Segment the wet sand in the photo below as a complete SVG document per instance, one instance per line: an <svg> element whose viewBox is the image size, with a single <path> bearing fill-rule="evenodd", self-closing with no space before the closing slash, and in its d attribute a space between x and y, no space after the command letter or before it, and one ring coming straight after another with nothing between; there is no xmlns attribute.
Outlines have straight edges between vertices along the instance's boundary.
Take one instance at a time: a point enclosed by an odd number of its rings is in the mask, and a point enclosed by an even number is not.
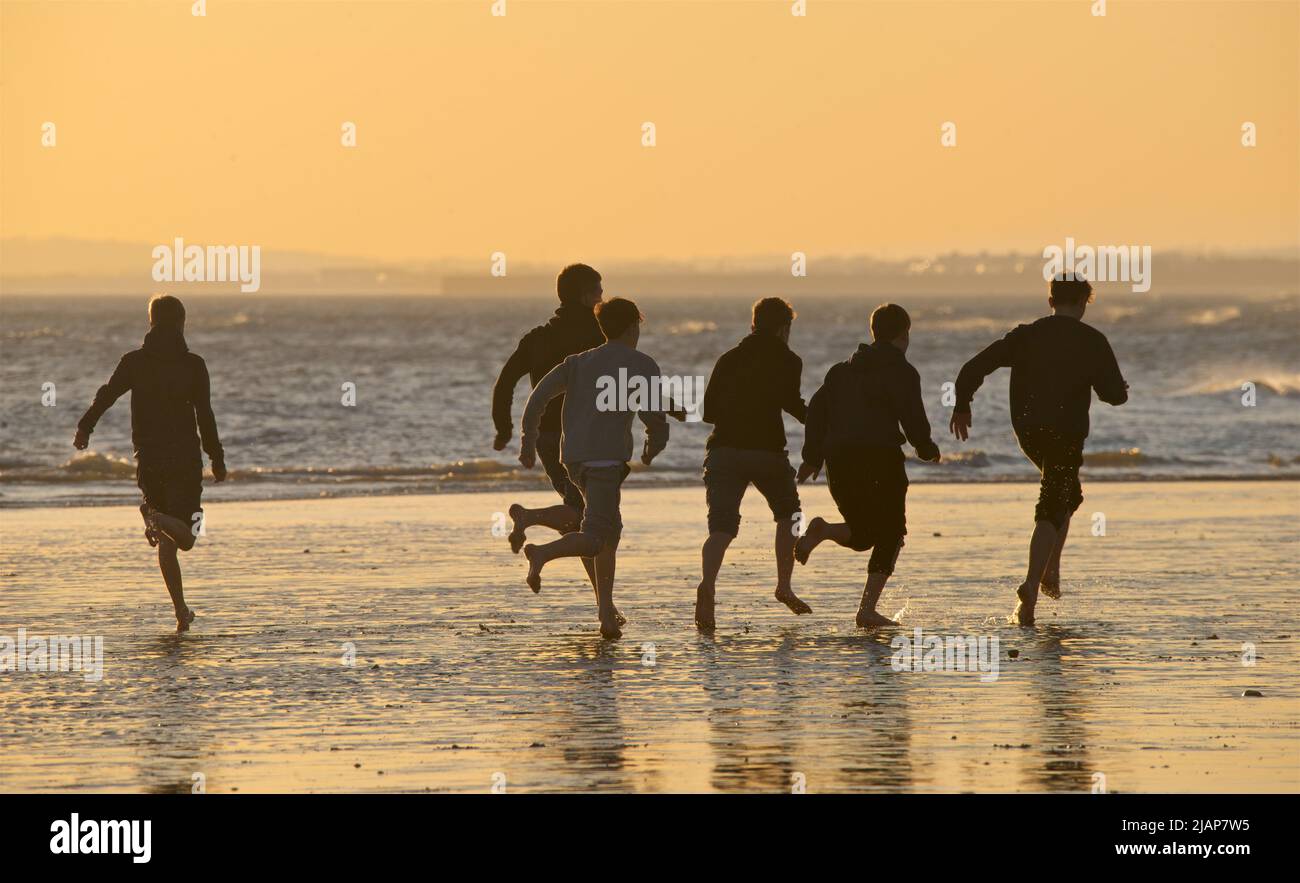
<svg viewBox="0 0 1300 883"><path fill-rule="evenodd" d="M103 635L105 676L96 684L75 673L3 672L0 791L188 791L197 772L210 792L327 791L564 791L786 791L801 781L807 791L1091 791L1103 781L1109 791L1300 791L1300 632L1295 595L1300 579L1300 493L1293 482L1089 484L1066 551L1063 601L1042 600L1037 628L1006 625L1020 575L1036 489L1032 485L912 486L908 542L880 609L903 612L903 628L867 633L852 627L867 558L825 544L795 576L795 588L815 612L798 619L772 599L771 519L754 491L720 579L717 634L702 638L690 624L703 524L703 489L629 489L616 599L630 620L623 640L610 645L597 637L591 592L576 560L549 565L540 597L525 589L523 560L491 533L493 515L514 501L549 506L551 495L485 493L223 504L221 489L207 489L207 536L183 559L189 603L200 613L193 633L177 637L167 597L134 507L0 510L0 633ZM918 626L930 634L999 637L999 677L990 683L969 672L896 672L889 639ZM807 515L834 513L824 484L803 490ZM1091 536L1089 517L1106 515L1106 536ZM1256 664L1242 665L1247 642L1255 646ZM342 661L348 643L355 645L355 666Z"/></svg>

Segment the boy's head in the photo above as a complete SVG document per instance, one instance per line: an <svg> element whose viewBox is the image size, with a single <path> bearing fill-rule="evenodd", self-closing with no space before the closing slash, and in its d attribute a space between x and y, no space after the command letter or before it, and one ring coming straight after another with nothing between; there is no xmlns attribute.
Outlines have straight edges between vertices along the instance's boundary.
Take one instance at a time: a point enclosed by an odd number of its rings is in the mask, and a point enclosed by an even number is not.
<svg viewBox="0 0 1300 883"><path fill-rule="evenodd" d="M614 298L608 301L599 303L595 306L595 314L603 335L607 341L619 340L634 347L639 337L639 329L643 317L635 303L625 298Z"/></svg>
<svg viewBox="0 0 1300 883"><path fill-rule="evenodd" d="M751 328L753 332L778 336L783 340L788 341L791 326L796 314L791 305L786 301L777 297L768 297L756 301L753 306Z"/></svg>
<svg viewBox="0 0 1300 883"><path fill-rule="evenodd" d="M181 301L173 295L154 295L148 303L148 314L150 327L170 327L179 330L183 329L185 318L185 309Z"/></svg>
<svg viewBox="0 0 1300 883"><path fill-rule="evenodd" d="M568 305L592 307L601 301L603 292L601 274L586 264L576 263L565 267L557 276L557 293L561 304Z"/></svg>
<svg viewBox="0 0 1300 883"><path fill-rule="evenodd" d="M1094 298L1091 284L1081 276L1071 273L1056 274L1050 284L1049 306L1055 310L1075 315L1082 316L1088 303Z"/></svg>
<svg viewBox="0 0 1300 883"><path fill-rule="evenodd" d="M898 304L887 303L879 306L872 313L870 319L870 327L873 340L878 343L888 343L892 344L905 352L910 341L910 315Z"/></svg>

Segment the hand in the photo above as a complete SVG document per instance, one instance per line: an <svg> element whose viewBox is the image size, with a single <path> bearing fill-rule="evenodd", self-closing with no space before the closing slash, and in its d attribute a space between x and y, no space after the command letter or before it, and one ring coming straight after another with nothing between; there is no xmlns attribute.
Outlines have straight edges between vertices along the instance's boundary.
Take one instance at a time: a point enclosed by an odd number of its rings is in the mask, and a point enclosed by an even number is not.
<svg viewBox="0 0 1300 883"><path fill-rule="evenodd" d="M216 483L220 483L226 480L227 476L227 469L224 461L212 462L212 472Z"/></svg>
<svg viewBox="0 0 1300 883"><path fill-rule="evenodd" d="M650 465L656 455L649 452L649 450L644 450L640 458L642 463L646 466Z"/></svg>
<svg viewBox="0 0 1300 883"><path fill-rule="evenodd" d="M811 477L814 481L819 475L822 467L803 462L798 469L797 478L798 483L803 483Z"/></svg>
<svg viewBox="0 0 1300 883"><path fill-rule="evenodd" d="M937 463L941 463L941 453L936 446L931 457L921 457L919 458L926 462Z"/></svg>
<svg viewBox="0 0 1300 883"><path fill-rule="evenodd" d="M531 469L535 466L536 460L535 449L530 445L522 446L519 456L519 462L523 465L525 469Z"/></svg>
<svg viewBox="0 0 1300 883"><path fill-rule="evenodd" d="M504 450L511 440L512 438L512 433L500 433L496 435L493 444L493 449L496 451Z"/></svg>
<svg viewBox="0 0 1300 883"><path fill-rule="evenodd" d="M972 424L972 415L970 411L953 411L950 421L950 430L955 437L963 441L967 440L969 436L969 430Z"/></svg>
<svg viewBox="0 0 1300 883"><path fill-rule="evenodd" d="M78 450L84 450L88 447L89 441L89 434L78 428L75 433L73 443L74 448Z"/></svg>

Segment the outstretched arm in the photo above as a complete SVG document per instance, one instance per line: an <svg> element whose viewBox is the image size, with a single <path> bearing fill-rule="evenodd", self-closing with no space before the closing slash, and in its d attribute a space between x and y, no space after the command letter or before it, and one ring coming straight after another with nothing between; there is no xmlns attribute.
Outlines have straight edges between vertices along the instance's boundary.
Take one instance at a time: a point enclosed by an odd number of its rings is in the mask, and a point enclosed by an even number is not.
<svg viewBox="0 0 1300 883"><path fill-rule="evenodd" d="M802 451L802 462L798 472L798 479L801 483L810 477L816 478L824 464L824 444L828 422L826 385L824 384L814 394L807 408L806 417L805 439Z"/></svg>
<svg viewBox="0 0 1300 883"><path fill-rule="evenodd" d="M74 439L74 446L81 451L88 447L89 437L102 415L124 394L131 389L130 374L125 355L119 362L109 380L99 388L90 406L80 419Z"/></svg>
<svg viewBox="0 0 1300 883"><path fill-rule="evenodd" d="M987 376L999 368L1011 366L1015 356L1018 327L987 347L966 363L960 371L955 384L956 404L949 424L954 436L966 441L971 423L971 405L973 397Z"/></svg>
<svg viewBox="0 0 1300 883"><path fill-rule="evenodd" d="M533 389L526 403L524 412L520 456L520 462L527 468L531 468L535 463L535 447L542 417L549 402L556 397L564 394L567 388L569 370L569 359L565 359L548 373Z"/></svg>
<svg viewBox="0 0 1300 883"><path fill-rule="evenodd" d="M198 369L192 399L203 449L211 461L214 478L218 482L225 481L226 471L224 457L224 451L219 438L215 418L210 401L210 379L205 363L199 358Z"/></svg>
<svg viewBox="0 0 1300 883"><path fill-rule="evenodd" d="M1128 400L1128 386L1122 375L1115 356L1109 342L1103 339L1099 356L1098 372L1092 383L1099 399L1113 406L1123 405Z"/></svg>
<svg viewBox="0 0 1300 883"><path fill-rule="evenodd" d="M940 457L939 447L932 441L931 428L925 411L919 373L912 369L906 379L907 387L899 391L895 403L906 438L915 449L919 458L926 461L937 462Z"/></svg>
<svg viewBox="0 0 1300 883"><path fill-rule="evenodd" d="M515 388L519 380L529 372L527 346L523 339L501 370L493 387L492 414L496 435L494 441L494 449L499 451L505 448L513 434L513 426L511 418L511 407Z"/></svg>
<svg viewBox="0 0 1300 883"><path fill-rule="evenodd" d="M808 407L801 394L801 387L802 361L795 355L792 362L792 367L783 379L782 400L782 409L801 423L806 423Z"/></svg>

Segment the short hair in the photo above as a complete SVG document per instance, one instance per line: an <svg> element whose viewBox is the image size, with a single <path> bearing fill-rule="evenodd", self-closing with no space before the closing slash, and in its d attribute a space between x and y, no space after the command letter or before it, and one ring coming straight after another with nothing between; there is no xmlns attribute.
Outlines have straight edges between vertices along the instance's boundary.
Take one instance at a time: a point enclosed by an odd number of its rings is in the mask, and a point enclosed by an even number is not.
<svg viewBox="0 0 1300 883"><path fill-rule="evenodd" d="M634 302L625 298L614 298L596 305L595 310L597 321L606 340L612 340L619 337L633 324L641 322L645 319Z"/></svg>
<svg viewBox="0 0 1300 883"><path fill-rule="evenodd" d="M148 318L151 326L178 326L185 321L185 309L182 303L177 297L170 295L154 295L148 303Z"/></svg>
<svg viewBox="0 0 1300 883"><path fill-rule="evenodd" d="M578 303L583 296L600 284L602 277L595 269L588 265L580 263L576 263L564 267L557 277L557 293L560 301L565 304Z"/></svg>
<svg viewBox="0 0 1300 883"><path fill-rule="evenodd" d="M1093 292L1090 283L1082 276L1072 273L1060 273L1053 278L1050 285L1050 294L1053 300L1057 303L1070 306L1093 302Z"/></svg>
<svg viewBox="0 0 1300 883"><path fill-rule="evenodd" d="M778 297L766 297L755 302L752 309L752 324L755 331L760 332L778 331L783 327L791 325L796 315L791 305L783 299Z"/></svg>
<svg viewBox="0 0 1300 883"><path fill-rule="evenodd" d="M904 308L896 304L888 303L878 306L872 313L870 319L870 327L873 340L880 342L892 342L910 329L911 322L910 317Z"/></svg>

